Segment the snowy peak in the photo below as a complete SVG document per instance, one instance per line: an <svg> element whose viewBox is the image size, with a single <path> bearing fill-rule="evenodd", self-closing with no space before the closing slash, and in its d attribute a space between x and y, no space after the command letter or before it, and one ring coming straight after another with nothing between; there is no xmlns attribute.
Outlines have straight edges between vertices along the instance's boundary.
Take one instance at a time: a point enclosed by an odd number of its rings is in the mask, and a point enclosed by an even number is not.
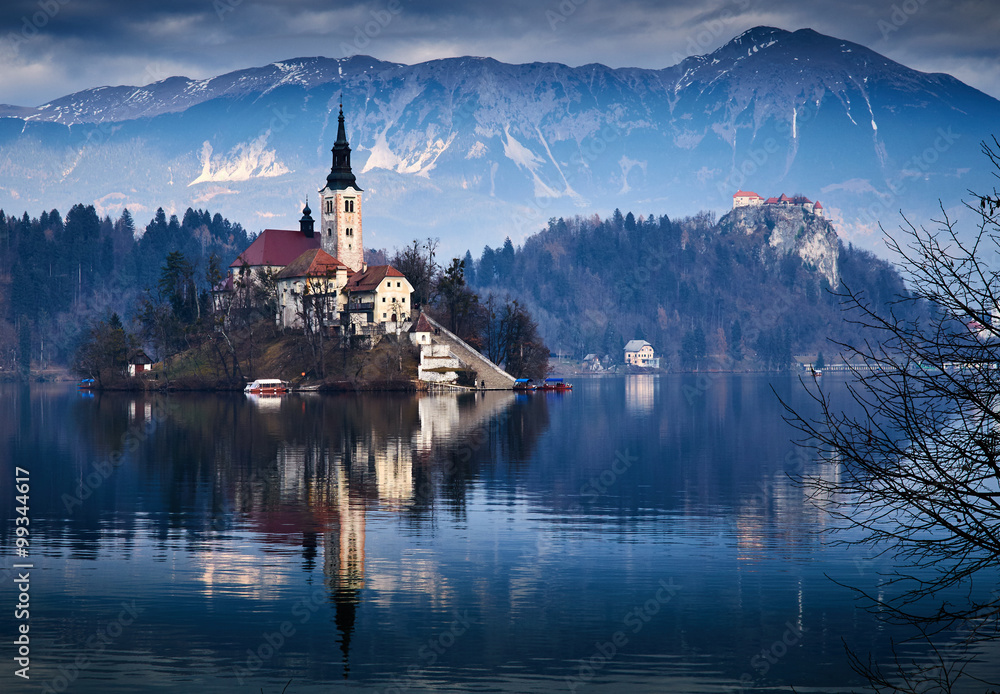
<svg viewBox="0 0 1000 694"><path fill-rule="evenodd" d="M368 56L353 56L348 58L302 57L279 61L265 66L243 69L211 78L195 80L180 76L174 76L142 86L104 86L81 91L54 100L36 108L0 104L0 117L20 117L30 120L56 122L65 125L116 122L152 117L166 113L179 112L213 99L265 94L284 86L296 86L309 89L328 83L357 78L366 74L379 73L404 66L377 60Z"/></svg>
<svg viewBox="0 0 1000 694"><path fill-rule="evenodd" d="M91 200L138 210L206 205L252 229L296 221L302 198L320 184L330 167L329 149L336 135L336 109L342 93L356 173L366 181L370 215L382 214L393 237L378 242L387 245L430 234L466 238L470 218L484 243L535 232L551 217L632 208L637 212L697 213L700 209L730 209L735 190L782 190L822 199L832 219L856 221L857 235L871 234L901 208L916 210L941 198L958 200L970 189L993 187L975 178L983 168L978 144L1000 123L1000 102L948 76L919 73L859 45L810 31L755 27L708 54L693 56L662 70L550 63L510 64L471 55L407 65L358 56L348 58L298 57L202 79L173 77L142 86L101 87L62 97L36 109L0 105L0 144L6 159L0 174L0 209L61 207ZM112 124L98 129L69 125Z"/></svg>

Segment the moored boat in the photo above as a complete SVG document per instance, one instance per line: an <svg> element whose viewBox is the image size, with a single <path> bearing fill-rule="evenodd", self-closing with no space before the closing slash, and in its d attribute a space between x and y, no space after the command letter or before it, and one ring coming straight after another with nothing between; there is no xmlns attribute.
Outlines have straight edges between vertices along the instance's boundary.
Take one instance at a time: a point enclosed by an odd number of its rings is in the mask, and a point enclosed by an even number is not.
<svg viewBox="0 0 1000 694"><path fill-rule="evenodd" d="M524 378L520 378L515 380L513 387L514 390L523 391L531 391L536 389L535 385L531 383L530 379Z"/></svg>
<svg viewBox="0 0 1000 694"><path fill-rule="evenodd" d="M244 392L255 395L275 395L287 393L289 390L288 384L279 379L258 379L246 385Z"/></svg>
<svg viewBox="0 0 1000 694"><path fill-rule="evenodd" d="M572 390L572 385L565 382L563 378L559 377L551 377L545 379L544 383L538 388L545 391L565 391Z"/></svg>
<svg viewBox="0 0 1000 694"><path fill-rule="evenodd" d="M96 388L96 383L95 379L91 378L86 378L79 381L78 388L81 390L90 390Z"/></svg>

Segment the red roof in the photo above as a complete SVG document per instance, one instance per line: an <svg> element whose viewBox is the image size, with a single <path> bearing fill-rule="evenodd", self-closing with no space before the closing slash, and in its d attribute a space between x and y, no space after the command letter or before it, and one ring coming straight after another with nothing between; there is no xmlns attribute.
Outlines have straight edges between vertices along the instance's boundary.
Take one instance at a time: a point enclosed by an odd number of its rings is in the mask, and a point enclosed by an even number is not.
<svg viewBox="0 0 1000 694"><path fill-rule="evenodd" d="M282 271L278 273L277 279L284 279L310 276L315 277L323 277L334 274L340 269L346 269L348 276L355 274L352 270L325 251L320 248L315 248L306 251L290 263L286 265Z"/></svg>
<svg viewBox="0 0 1000 694"><path fill-rule="evenodd" d="M425 332L434 332L434 328L430 324L425 316L422 312L418 319L411 327L410 332L416 333Z"/></svg>
<svg viewBox="0 0 1000 694"><path fill-rule="evenodd" d="M213 287L213 292L227 292L233 290L233 277L231 274L227 274L224 280L220 282Z"/></svg>
<svg viewBox="0 0 1000 694"><path fill-rule="evenodd" d="M369 266L366 271L355 273L345 288L349 291L373 291L377 288L381 281L387 277L397 277L405 279L405 276L400 271L389 265Z"/></svg>
<svg viewBox="0 0 1000 694"><path fill-rule="evenodd" d="M299 230L265 229L237 259L229 266L233 268L242 267L244 263L250 266L286 266L307 250L321 248L321 238L318 234L309 239Z"/></svg>
<svg viewBox="0 0 1000 694"><path fill-rule="evenodd" d="M761 198L761 196L751 191L745 191L739 190L734 194L733 198L740 197Z"/></svg>
<svg viewBox="0 0 1000 694"><path fill-rule="evenodd" d="M765 204L778 204L779 200L775 197L769 197L765 202Z"/></svg>
<svg viewBox="0 0 1000 694"><path fill-rule="evenodd" d="M819 201L816 201L815 206L814 204L814 209L823 209L823 207Z"/></svg>

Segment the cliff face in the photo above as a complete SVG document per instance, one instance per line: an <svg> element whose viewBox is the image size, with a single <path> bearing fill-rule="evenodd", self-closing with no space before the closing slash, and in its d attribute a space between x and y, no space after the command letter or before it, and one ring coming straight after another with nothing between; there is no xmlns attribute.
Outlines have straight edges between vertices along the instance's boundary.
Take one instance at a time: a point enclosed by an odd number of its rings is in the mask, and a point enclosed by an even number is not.
<svg viewBox="0 0 1000 694"><path fill-rule="evenodd" d="M838 259L839 255L839 240L836 232L830 222L798 206L782 207L767 205L756 207L743 207L732 210L720 220L719 226L723 233L742 233L748 235L763 235L769 245L777 251L781 257L794 252L807 266L811 266L827 280L833 289L839 285Z"/></svg>

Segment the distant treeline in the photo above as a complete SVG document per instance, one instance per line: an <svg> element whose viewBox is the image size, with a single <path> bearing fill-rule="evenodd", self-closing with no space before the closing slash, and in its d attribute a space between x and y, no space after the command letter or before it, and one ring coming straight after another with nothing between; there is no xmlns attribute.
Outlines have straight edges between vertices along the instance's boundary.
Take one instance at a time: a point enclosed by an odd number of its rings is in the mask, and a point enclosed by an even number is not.
<svg viewBox="0 0 1000 694"><path fill-rule="evenodd" d="M715 367L780 369L788 367L793 355L825 352L828 363L837 350L828 340L849 341L859 338L863 330L847 321L835 289L816 269L805 264L796 253L782 255L768 244L769 228L752 234L728 232L709 212L675 221L664 215L635 216L617 211L605 221L596 216L552 219L546 229L528 238L520 248L507 239L498 250L486 246L476 260L470 252L465 255L466 277L473 288L506 292L525 305L538 320L543 340L553 351L579 358L591 352L621 364L626 340L645 339L653 344L665 367L690 369ZM848 286L881 307L906 292L904 283L892 265L870 253L839 242L839 287Z"/></svg>
<svg viewBox="0 0 1000 694"><path fill-rule="evenodd" d="M244 228L208 211L188 209L181 219L158 209L137 239L135 221L127 208L116 220L98 215L94 207L77 204L63 216L58 210L42 213L38 218L10 216L0 209L0 373L14 371L27 357L38 365L70 362L85 326L116 311L123 316L133 316L141 292L155 287L170 252L181 252L193 268L200 291L207 289L209 260L213 254L224 261L223 266L250 243Z"/></svg>

